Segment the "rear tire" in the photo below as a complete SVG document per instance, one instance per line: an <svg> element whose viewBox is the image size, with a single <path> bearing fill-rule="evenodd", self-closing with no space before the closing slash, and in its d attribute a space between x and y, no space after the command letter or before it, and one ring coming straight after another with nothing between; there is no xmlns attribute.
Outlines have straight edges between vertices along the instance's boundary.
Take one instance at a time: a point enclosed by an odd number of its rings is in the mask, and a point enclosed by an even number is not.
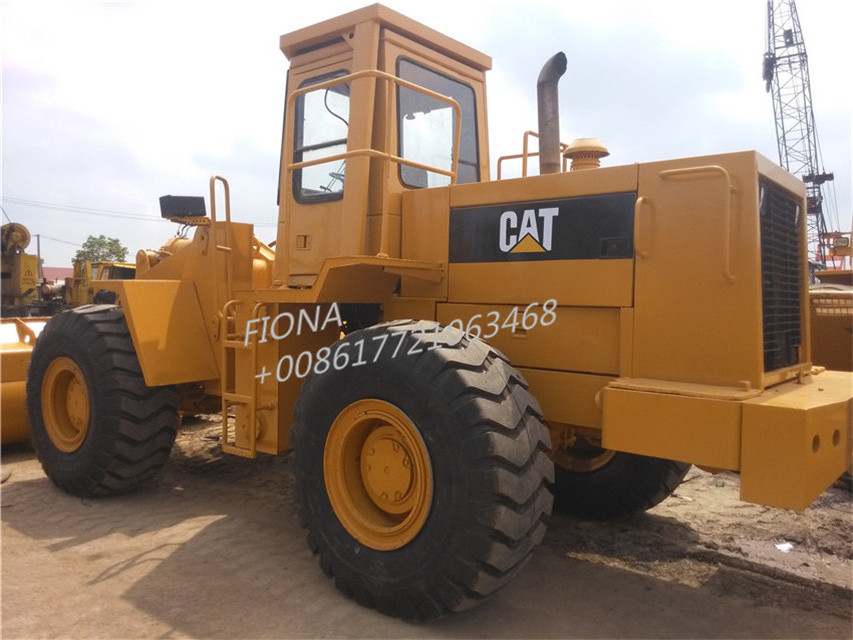
<svg viewBox="0 0 853 640"><path fill-rule="evenodd" d="M27 382L27 403L34 446L46 475L65 491L80 496L106 495L128 491L155 477L168 459L176 435L178 395L172 387L146 387L122 308L112 306L87 305L55 315L42 331L33 350Z"/></svg>
<svg viewBox="0 0 853 640"><path fill-rule="evenodd" d="M584 446L573 453L571 449L551 453L556 458L555 479L555 509L579 518L593 520L603 520L629 517L648 510L666 499L680 484L691 465L669 460L607 450L589 446ZM574 468L567 468L568 463Z"/></svg>
<svg viewBox="0 0 853 640"><path fill-rule="evenodd" d="M401 321L354 332L331 347L331 354L347 352L351 359L338 370L333 366L306 379L294 412L294 466L301 516L308 531L309 545L340 590L363 605L410 620L426 620L469 608L507 584L523 565L545 533L544 517L551 511L553 466L548 457L549 433L540 420L540 410L522 375L496 350L479 340L469 341L451 329L452 347L442 331L433 343L434 322Z"/></svg>

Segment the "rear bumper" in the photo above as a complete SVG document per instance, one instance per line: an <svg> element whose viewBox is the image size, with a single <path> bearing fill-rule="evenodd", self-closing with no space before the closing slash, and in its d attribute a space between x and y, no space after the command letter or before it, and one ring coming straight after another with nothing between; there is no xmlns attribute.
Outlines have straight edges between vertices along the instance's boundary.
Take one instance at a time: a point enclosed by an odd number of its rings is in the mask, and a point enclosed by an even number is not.
<svg viewBox="0 0 853 640"><path fill-rule="evenodd" d="M746 501L803 510L831 485L851 465L851 425L853 421L853 376L845 372L826 371L810 378L811 384L787 383L767 390L760 397L743 402L743 421L741 463L741 498Z"/></svg>
<svg viewBox="0 0 853 640"><path fill-rule="evenodd" d="M803 382L792 381L769 388L763 392L646 380L618 379L604 390L602 400L603 417L602 444L608 448L693 463L701 466L741 471L741 500L802 511L851 466L853 434L853 376L847 372L824 371L804 378Z"/></svg>

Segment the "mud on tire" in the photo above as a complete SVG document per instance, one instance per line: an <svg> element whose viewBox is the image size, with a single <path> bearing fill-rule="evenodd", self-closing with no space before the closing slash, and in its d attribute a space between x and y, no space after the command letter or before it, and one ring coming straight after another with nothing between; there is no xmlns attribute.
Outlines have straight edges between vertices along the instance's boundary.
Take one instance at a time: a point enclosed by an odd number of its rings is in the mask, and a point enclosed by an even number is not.
<svg viewBox="0 0 853 640"><path fill-rule="evenodd" d="M302 520L308 531L308 541L326 574L334 578L337 588L360 603L389 615L415 620L430 619L469 608L507 584L527 560L545 532L544 517L551 512L553 465L547 455L550 435L540 419L540 409L521 374L499 352L480 340L469 340L454 331L434 333L435 322L399 321L357 331L335 344L331 349L363 347L359 366L333 367L307 378L294 412L294 466ZM375 549L373 528L382 530L381 509L376 523L359 524L358 516L345 527L330 498L329 487L348 474L323 467L343 423L360 425L354 449L392 427L379 421L365 423L357 416L359 406L375 407L390 423L407 422L397 446L413 449L405 473L426 461L426 471L411 473L411 486L430 485L429 504L400 515L401 542L389 541L390 548ZM364 457L373 453L365 448L351 462L355 484L371 482ZM374 509L355 498L342 500L355 511ZM398 511L389 497L390 518ZM399 340L401 345L396 357L391 353ZM385 349L378 349L385 335Z"/></svg>
<svg viewBox="0 0 853 640"><path fill-rule="evenodd" d="M175 438L178 421L176 391L171 387L146 387L122 308L106 305L87 305L53 316L41 333L33 351L27 382L27 404L34 446L47 476L66 492L81 496L106 495L130 490L154 478L168 459Z"/></svg>

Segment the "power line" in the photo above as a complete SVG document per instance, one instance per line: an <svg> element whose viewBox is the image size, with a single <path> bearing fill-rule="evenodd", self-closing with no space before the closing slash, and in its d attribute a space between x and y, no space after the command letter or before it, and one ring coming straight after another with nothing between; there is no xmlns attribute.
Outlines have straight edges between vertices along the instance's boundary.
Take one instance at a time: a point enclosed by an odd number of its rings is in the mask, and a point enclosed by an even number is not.
<svg viewBox="0 0 853 640"><path fill-rule="evenodd" d="M84 246L81 244L46 236L42 234L37 234L40 238L67 244L78 247Z"/></svg>
<svg viewBox="0 0 853 640"><path fill-rule="evenodd" d="M11 220L5 210L5 208L4 210L0 204L0 211L1 209L4 216L5 216L7 221L11 224Z"/></svg>
<svg viewBox="0 0 853 640"><path fill-rule="evenodd" d="M82 207L71 205L65 205L24 199L7 196L0 196L5 201L12 204L52 210L65 211L87 215L116 218L123 218L151 222L161 222L165 219L153 217L145 214ZM278 225L275 221L270 223L254 223L254 227L274 227ZM5 209L2 213L6 214Z"/></svg>
<svg viewBox="0 0 853 640"><path fill-rule="evenodd" d="M87 215L116 218L116 217L136 220L161 222L163 218L158 218L143 214L120 211L90 208L31 200L6 196L1 197L7 203L38 208L53 210L65 211Z"/></svg>

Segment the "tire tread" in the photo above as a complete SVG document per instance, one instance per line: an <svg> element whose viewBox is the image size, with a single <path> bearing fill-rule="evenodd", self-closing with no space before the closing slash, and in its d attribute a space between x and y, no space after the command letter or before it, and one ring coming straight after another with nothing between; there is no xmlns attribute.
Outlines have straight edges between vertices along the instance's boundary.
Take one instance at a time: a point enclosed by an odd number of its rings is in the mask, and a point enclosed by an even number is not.
<svg viewBox="0 0 853 640"><path fill-rule="evenodd" d="M550 514L552 501L550 485L554 480L553 465L547 455L550 445L549 432L541 421L541 407L528 390L526 380L499 351L480 340L464 338L456 346L445 345L411 359L412 374L428 381L432 406L444 406L450 423L466 426L461 438L473 490L467 525L458 532L458 550L445 569L428 580L414 577L389 597L389 593L375 594L369 577L354 572L335 556L335 551L323 542L324 538L305 503L306 488L302 486L300 450L310 438L309 428L312 398L321 393L312 391L316 380L308 377L295 409L292 437L297 485L302 503L300 512L303 524L308 530L308 543L326 574L334 578L337 588L360 603L386 614L412 620L431 619L470 608L507 584L527 561L545 533L545 518ZM366 339L385 331L410 331L423 328L431 341L434 321L394 321L360 331ZM344 340L357 339L353 333Z"/></svg>
<svg viewBox="0 0 853 640"><path fill-rule="evenodd" d="M110 305L86 305L58 314L49 321L34 348L27 390L29 412L32 417L34 444L45 473L56 484L69 493L85 497L115 494L133 489L155 477L168 459L176 435L178 395L173 387L150 387L146 386L122 308ZM68 454L58 451L52 444L46 432L41 413L41 376L55 357L72 357L87 377L92 414L86 439L74 453Z"/></svg>

